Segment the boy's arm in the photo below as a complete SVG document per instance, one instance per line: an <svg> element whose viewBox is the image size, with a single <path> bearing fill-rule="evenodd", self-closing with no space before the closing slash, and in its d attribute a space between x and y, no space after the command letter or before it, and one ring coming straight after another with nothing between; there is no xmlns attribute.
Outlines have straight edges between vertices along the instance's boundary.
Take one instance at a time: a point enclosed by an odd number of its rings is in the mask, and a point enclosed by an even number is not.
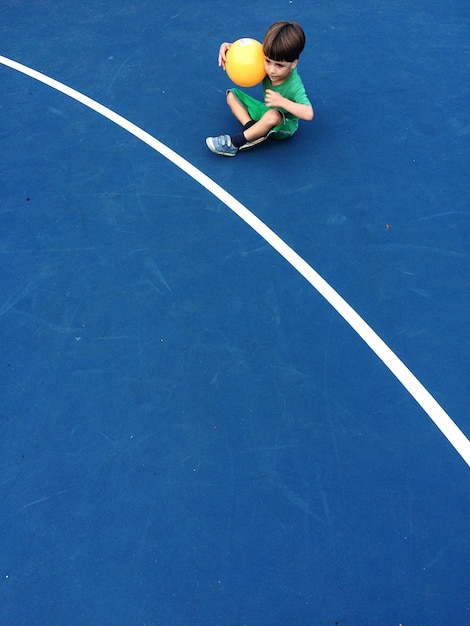
<svg viewBox="0 0 470 626"><path fill-rule="evenodd" d="M279 93L273 90L267 89L265 93L265 102L268 107L281 108L298 118L305 121L311 121L314 116L314 111L311 105L296 103L286 98Z"/></svg>

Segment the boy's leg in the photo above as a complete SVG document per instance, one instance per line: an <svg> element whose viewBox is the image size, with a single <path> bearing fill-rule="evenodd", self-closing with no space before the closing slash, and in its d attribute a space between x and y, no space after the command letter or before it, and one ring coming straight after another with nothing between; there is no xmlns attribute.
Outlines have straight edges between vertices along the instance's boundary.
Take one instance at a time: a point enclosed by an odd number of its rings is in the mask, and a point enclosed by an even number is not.
<svg viewBox="0 0 470 626"><path fill-rule="evenodd" d="M275 109L269 109L261 103L253 99L253 101L260 105L261 109L254 107L261 116L258 121L252 118L248 110L232 92L228 90L227 95L227 102L232 112L237 119L243 126L243 130L235 135L231 136L227 135L222 135L218 137L207 137L206 143L210 150L217 154L221 154L225 156L235 156L239 149L243 149L250 148L262 142L267 138L268 134L273 128L281 123L283 118L281 112ZM259 117L255 112L254 117Z"/></svg>
<svg viewBox="0 0 470 626"><path fill-rule="evenodd" d="M268 111L262 116L260 120L256 122L252 120L246 124L241 132L231 137L231 141L233 145L240 150L243 150L251 148L265 141L268 137L271 130L282 122L282 114L278 111L273 109Z"/></svg>
<svg viewBox="0 0 470 626"><path fill-rule="evenodd" d="M227 103L233 114L242 125L243 127L247 123L252 119L249 114L247 110L241 103L235 95L231 91L227 91Z"/></svg>
<svg viewBox="0 0 470 626"><path fill-rule="evenodd" d="M281 113L275 109L271 109L264 114L261 119L243 132L247 142L251 142L261 137L265 137L269 132L273 128L281 123L282 119Z"/></svg>
<svg viewBox="0 0 470 626"><path fill-rule="evenodd" d="M251 125L248 129L244 130L243 133L247 141L250 142L261 137L266 136L271 129L281 123L282 119L281 113L275 109L270 109L262 116L260 120ZM233 91L227 91L227 102L233 114L241 124L245 127L246 124L253 121L246 109L232 92Z"/></svg>

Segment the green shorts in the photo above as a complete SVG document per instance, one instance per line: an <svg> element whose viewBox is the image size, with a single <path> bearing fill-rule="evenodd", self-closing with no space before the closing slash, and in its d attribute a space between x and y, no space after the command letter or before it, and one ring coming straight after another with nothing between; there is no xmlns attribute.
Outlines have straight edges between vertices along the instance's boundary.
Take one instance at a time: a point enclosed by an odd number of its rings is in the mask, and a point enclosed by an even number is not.
<svg viewBox="0 0 470 626"><path fill-rule="evenodd" d="M258 100L247 94L241 90L236 88L233 88L227 91L231 91L247 111L251 118L256 121L259 121L266 112L271 109L265 103ZM270 130L268 134L269 137L275 139L284 139L292 136L298 128L298 122L297 118L292 119L287 117L283 111L278 109L282 117L281 123Z"/></svg>

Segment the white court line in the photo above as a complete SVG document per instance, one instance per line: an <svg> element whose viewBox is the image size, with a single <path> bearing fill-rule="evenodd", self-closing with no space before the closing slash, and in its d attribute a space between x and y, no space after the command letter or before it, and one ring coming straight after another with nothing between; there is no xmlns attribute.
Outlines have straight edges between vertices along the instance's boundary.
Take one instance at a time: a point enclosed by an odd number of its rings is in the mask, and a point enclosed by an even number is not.
<svg viewBox="0 0 470 626"><path fill-rule="evenodd" d="M70 87L26 66L0 55L0 63L29 76L78 101L121 127L151 147L186 173L215 196L250 226L300 273L331 305L358 334L396 377L427 414L470 467L470 441L422 384L397 356L347 302L303 259L265 224L243 205L215 182L185 159L136 125L104 106Z"/></svg>

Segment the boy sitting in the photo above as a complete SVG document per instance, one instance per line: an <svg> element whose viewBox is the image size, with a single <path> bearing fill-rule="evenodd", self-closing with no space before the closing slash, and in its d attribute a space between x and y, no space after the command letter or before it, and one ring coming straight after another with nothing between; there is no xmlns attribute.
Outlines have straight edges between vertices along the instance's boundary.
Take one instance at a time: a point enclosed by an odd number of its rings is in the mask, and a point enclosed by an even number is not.
<svg viewBox="0 0 470 626"><path fill-rule="evenodd" d="M227 102L233 114L243 126L243 130L235 135L224 135L206 138L207 147L214 153L226 156L235 156L239 150L250 148L264 141L269 137L276 139L282 139L292 136L298 128L299 119L309 121L313 119L314 112L296 68L305 44L305 33L299 24L280 21L272 25L267 31L263 41L266 75L262 83L264 103L236 88L227 91ZM226 54L231 44L224 41L219 48L219 65L225 70Z"/></svg>

